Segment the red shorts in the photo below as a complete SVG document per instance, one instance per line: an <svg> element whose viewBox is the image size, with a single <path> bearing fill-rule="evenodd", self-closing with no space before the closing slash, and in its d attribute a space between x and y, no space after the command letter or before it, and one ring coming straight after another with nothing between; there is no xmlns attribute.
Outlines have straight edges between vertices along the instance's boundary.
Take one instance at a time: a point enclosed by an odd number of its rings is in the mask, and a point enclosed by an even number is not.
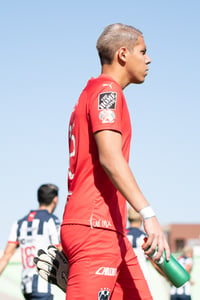
<svg viewBox="0 0 200 300"><path fill-rule="evenodd" d="M126 236L123 236L115 231L93 228L81 225L62 225L61 230L61 238L63 250L69 261L70 268L66 296L66 300L79 300L83 299L92 300L132 300L153 300L149 289L132 247Z"/></svg>

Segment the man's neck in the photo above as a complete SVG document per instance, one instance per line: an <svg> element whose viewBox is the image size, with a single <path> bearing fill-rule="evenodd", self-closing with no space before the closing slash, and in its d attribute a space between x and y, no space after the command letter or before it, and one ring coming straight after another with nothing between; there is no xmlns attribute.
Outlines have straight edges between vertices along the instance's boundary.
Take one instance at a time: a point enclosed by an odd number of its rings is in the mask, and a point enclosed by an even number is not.
<svg viewBox="0 0 200 300"><path fill-rule="evenodd" d="M139 220L138 222L134 222L130 223L130 227L140 228L138 229L140 229L142 224L141 223Z"/></svg>
<svg viewBox="0 0 200 300"><path fill-rule="evenodd" d="M52 207L50 206L46 206L42 205L40 206L39 206L38 210L46 210L50 213L52 213Z"/></svg>
<svg viewBox="0 0 200 300"><path fill-rule="evenodd" d="M102 67L101 75L102 74L104 74L109 76L118 83L121 87L123 89L129 84L128 79L127 81L126 76L123 71L124 71L123 69L118 67L115 65L110 65L104 64Z"/></svg>

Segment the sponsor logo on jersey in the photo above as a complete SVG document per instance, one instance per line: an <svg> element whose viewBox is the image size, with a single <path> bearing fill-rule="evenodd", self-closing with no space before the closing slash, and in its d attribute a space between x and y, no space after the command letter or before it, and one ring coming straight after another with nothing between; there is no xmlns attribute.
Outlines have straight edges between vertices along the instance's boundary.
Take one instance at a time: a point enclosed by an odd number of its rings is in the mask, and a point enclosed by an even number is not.
<svg viewBox="0 0 200 300"><path fill-rule="evenodd" d="M110 276L116 276L117 272L117 269L116 268L104 267L100 267L96 272L97 275Z"/></svg>
<svg viewBox="0 0 200 300"><path fill-rule="evenodd" d="M99 227L108 228L112 226L110 221L108 220L100 219L96 219L92 216L94 215L91 215L90 220L90 224L91 228Z"/></svg>
<svg viewBox="0 0 200 300"><path fill-rule="evenodd" d="M115 92L103 92L105 93L101 93L99 94L98 103L98 108L99 110L110 109L115 109L116 107L117 93Z"/></svg>
<svg viewBox="0 0 200 300"><path fill-rule="evenodd" d="M99 118L102 122L102 123L106 124L104 123L113 123L115 119L115 114L113 110L107 109L103 109L105 110L101 110L99 114Z"/></svg>
<svg viewBox="0 0 200 300"><path fill-rule="evenodd" d="M98 300L109 300L110 296L110 289L106 288L102 289L100 289L102 290L98 292Z"/></svg>

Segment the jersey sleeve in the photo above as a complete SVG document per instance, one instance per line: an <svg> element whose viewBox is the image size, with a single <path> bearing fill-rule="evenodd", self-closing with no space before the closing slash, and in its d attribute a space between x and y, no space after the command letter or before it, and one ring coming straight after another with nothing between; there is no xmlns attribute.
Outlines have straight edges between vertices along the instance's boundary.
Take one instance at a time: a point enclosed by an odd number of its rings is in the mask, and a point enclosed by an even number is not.
<svg viewBox="0 0 200 300"><path fill-rule="evenodd" d="M10 233L8 240L9 243L15 243L17 245L19 244L18 239L17 233L18 229L18 223L16 222L12 225Z"/></svg>
<svg viewBox="0 0 200 300"><path fill-rule="evenodd" d="M123 99L123 95L122 91L117 85L113 84L111 89L108 84L105 88L101 88L98 93L93 93L90 99L89 104L89 115L91 123L93 133L97 132L97 131L109 129L121 132L121 127Z"/></svg>

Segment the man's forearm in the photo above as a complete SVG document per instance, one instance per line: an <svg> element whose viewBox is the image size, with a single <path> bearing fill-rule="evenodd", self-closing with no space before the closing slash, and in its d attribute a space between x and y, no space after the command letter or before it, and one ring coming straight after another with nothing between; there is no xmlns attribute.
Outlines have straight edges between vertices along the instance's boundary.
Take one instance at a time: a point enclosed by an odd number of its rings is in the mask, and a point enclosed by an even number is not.
<svg viewBox="0 0 200 300"><path fill-rule="evenodd" d="M3 254L3 255L0 260L0 276L6 267L9 261L9 260L8 256Z"/></svg>
<svg viewBox="0 0 200 300"><path fill-rule="evenodd" d="M104 163L103 167L105 171L114 185L129 203L132 206L138 211L139 211L146 206L150 205L149 204L142 193L126 160L122 157L121 158L117 158L115 162L115 158L112 158L112 163L107 163L109 164Z"/></svg>
<svg viewBox="0 0 200 300"><path fill-rule="evenodd" d="M0 275L1 275L3 271L6 267L11 257L12 257L16 250L17 246L15 243L8 243L2 256L0 259Z"/></svg>

